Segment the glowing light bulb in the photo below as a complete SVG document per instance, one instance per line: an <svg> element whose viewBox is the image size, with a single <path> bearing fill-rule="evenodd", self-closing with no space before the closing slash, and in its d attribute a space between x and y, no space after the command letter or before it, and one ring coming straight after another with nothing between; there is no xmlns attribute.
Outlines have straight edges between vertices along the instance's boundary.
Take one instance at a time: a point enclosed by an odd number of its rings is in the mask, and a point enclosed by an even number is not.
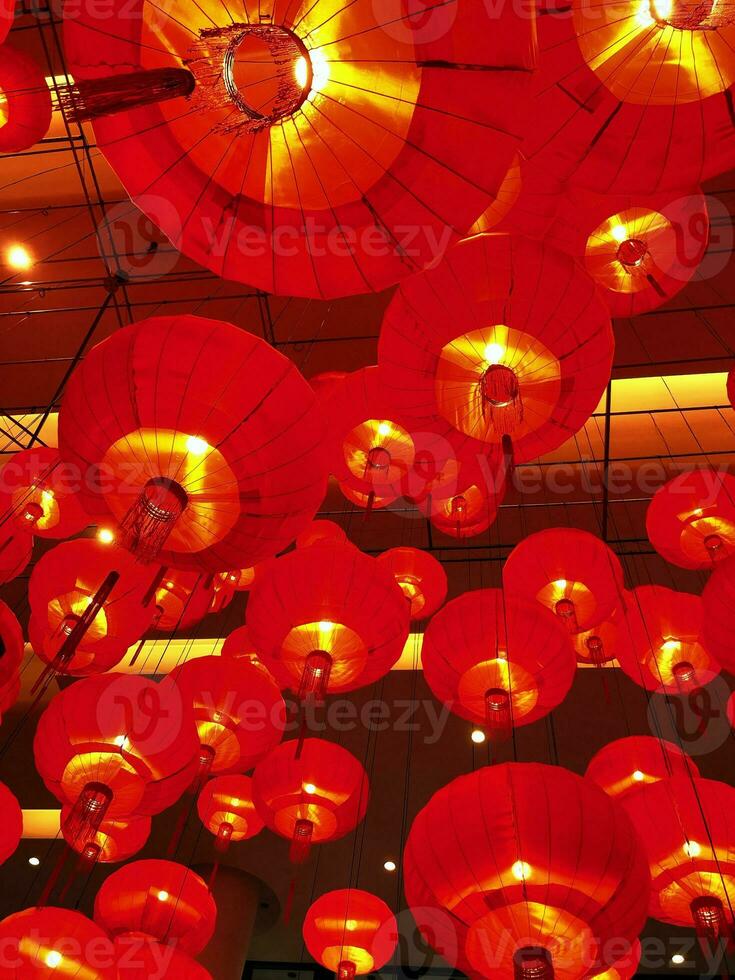
<svg viewBox="0 0 735 980"><path fill-rule="evenodd" d="M311 63L312 74L311 89L310 97L322 90L330 79L330 66L326 56L322 49L313 49L309 51L309 59Z"/></svg>
<svg viewBox="0 0 735 980"><path fill-rule="evenodd" d="M552 583L558 590L563 592L566 591L568 584L567 580L563 579L559 579Z"/></svg>
<svg viewBox="0 0 735 980"><path fill-rule="evenodd" d="M473 743L477 744L481 744L485 742L486 738L485 733L480 729L474 729L471 734L471 739Z"/></svg>
<svg viewBox="0 0 735 980"><path fill-rule="evenodd" d="M303 790L306 794L310 795L314 795L316 792L316 786L312 783L305 783L303 786Z"/></svg>
<svg viewBox="0 0 735 980"><path fill-rule="evenodd" d="M186 445L187 451L191 454L197 456L201 456L209 450L209 444L202 438L195 436L190 436L187 438Z"/></svg>
<svg viewBox="0 0 735 980"><path fill-rule="evenodd" d="M158 891L156 896L159 901L163 902L167 901L169 897L169 892L163 890Z"/></svg>
<svg viewBox="0 0 735 980"><path fill-rule="evenodd" d="M50 950L45 957L45 964L51 968L54 969L60 965L63 958L61 953L56 950Z"/></svg>
<svg viewBox="0 0 735 980"><path fill-rule="evenodd" d="M378 434L384 437L390 435L392 428L390 424L386 422L380 422L378 426Z"/></svg>
<svg viewBox="0 0 735 980"><path fill-rule="evenodd" d="M661 647L662 650L668 653L673 652L679 651L681 648L681 642L673 638L671 638L664 641Z"/></svg>
<svg viewBox="0 0 735 980"><path fill-rule="evenodd" d="M41 492L41 496L44 503L50 503L55 499L55 495L53 490L49 489L43 489Z"/></svg>
<svg viewBox="0 0 735 980"><path fill-rule="evenodd" d="M686 855L690 858L694 858L698 857L701 853L701 846L695 841L689 841L684 844L683 849Z"/></svg>
<svg viewBox="0 0 735 980"><path fill-rule="evenodd" d="M9 247L6 251L6 262L11 268L19 270L26 270L32 267L33 263L33 259L29 251L23 245L17 244Z"/></svg>
<svg viewBox="0 0 735 980"><path fill-rule="evenodd" d="M318 628L319 632L323 633L327 633L331 632L334 628L334 624L330 621L320 621L318 624Z"/></svg>
<svg viewBox="0 0 735 980"><path fill-rule="evenodd" d="M494 343L489 343L484 349L483 356L487 363L492 365L497 364L500 362L506 352L506 348L501 344L496 342Z"/></svg>
<svg viewBox="0 0 735 980"><path fill-rule="evenodd" d="M294 66L294 74L298 85L303 89L306 87L308 80L308 65L306 57L302 57L298 58Z"/></svg>
<svg viewBox="0 0 735 980"><path fill-rule="evenodd" d="M514 863L511 869L513 876L520 881L525 881L531 876L531 867L526 862L518 860Z"/></svg>
<svg viewBox="0 0 735 980"><path fill-rule="evenodd" d="M635 770L632 774L632 779L639 782L644 780L644 773L640 770Z"/></svg>
<svg viewBox="0 0 735 980"><path fill-rule="evenodd" d="M106 528L100 528L97 533L97 538L99 542L105 544L111 544L114 540L114 533L110 529Z"/></svg>
<svg viewBox="0 0 735 980"><path fill-rule="evenodd" d="M347 919L345 923L346 929L349 931L355 931L358 926L357 921L353 919Z"/></svg>
<svg viewBox="0 0 735 980"><path fill-rule="evenodd" d="M386 860L384 863L384 870L391 873L396 871L396 863L392 860Z"/></svg>
<svg viewBox="0 0 735 980"><path fill-rule="evenodd" d="M166 589L171 590L175 587L174 582L169 580L165 584Z"/></svg>
<svg viewBox="0 0 735 980"><path fill-rule="evenodd" d="M626 227L621 224L613 226L610 233L612 238L618 243L621 243L627 240L629 236Z"/></svg>
<svg viewBox="0 0 735 980"><path fill-rule="evenodd" d="M127 736L123 735L119 735L114 740L114 744L120 748L125 748L128 743Z"/></svg>

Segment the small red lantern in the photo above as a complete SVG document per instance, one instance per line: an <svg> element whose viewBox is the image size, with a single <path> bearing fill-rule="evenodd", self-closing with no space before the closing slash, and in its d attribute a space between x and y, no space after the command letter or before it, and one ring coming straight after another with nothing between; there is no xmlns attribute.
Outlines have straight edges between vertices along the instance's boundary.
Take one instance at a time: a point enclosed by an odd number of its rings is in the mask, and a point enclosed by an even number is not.
<svg viewBox="0 0 735 980"><path fill-rule="evenodd" d="M623 573L618 558L600 538L588 532L572 528L552 528L526 536L513 550L506 560L503 571L503 579L506 590L539 602L556 614L572 633L586 631L609 618L622 601Z"/></svg>
<svg viewBox="0 0 735 980"><path fill-rule="evenodd" d="M316 544L308 548L296 550L274 561L252 591L248 601L247 624L263 662L281 687L297 691L302 699L311 695L321 699L326 693L350 691L368 685L386 674L401 655L409 630L409 607L393 578L383 566L351 545Z"/></svg>
<svg viewBox="0 0 735 980"><path fill-rule="evenodd" d="M201 965L187 954L171 946L159 943L141 935L130 935L117 936L112 944L116 958L116 969L115 980L150 980L154 977L158 980L213 980L211 974Z"/></svg>
<svg viewBox="0 0 735 980"><path fill-rule="evenodd" d="M209 773L239 773L250 769L280 741L286 726L286 710L280 691L268 674L243 659L231 659L214 656L191 659L173 670L169 676L176 685L185 703L193 709L199 741L199 782Z"/></svg>
<svg viewBox="0 0 735 980"><path fill-rule="evenodd" d="M337 980L349 980L380 969L389 961L395 950L397 942L397 925L394 915L385 903L375 895L358 889L351 888L329 892L320 896L307 911L302 928L304 941L311 956L324 967L334 973Z"/></svg>
<svg viewBox="0 0 735 980"><path fill-rule="evenodd" d="M735 561L729 560L718 566L711 575L702 593L703 627L703 641L705 646L723 667L731 673L735 672L735 635L732 628L733 610L735 610Z"/></svg>
<svg viewBox="0 0 735 980"><path fill-rule="evenodd" d="M3 114L0 126L0 153L18 153L28 150L45 136L51 123L52 113L51 94L43 73L34 60L23 52L4 44L0 50L0 91L4 95Z"/></svg>
<svg viewBox="0 0 735 980"><path fill-rule="evenodd" d="M211 576L197 571L164 568L155 595L156 614L154 621L154 628L161 632L189 629L202 620L209 610L214 598L213 580Z"/></svg>
<svg viewBox="0 0 735 980"><path fill-rule="evenodd" d="M40 537L55 538L67 538L80 532L88 525L89 519L82 507L76 492L81 476L70 473L69 468L62 462L57 450L40 446L18 452L0 469L0 512L4 511L19 528Z"/></svg>
<svg viewBox="0 0 735 980"><path fill-rule="evenodd" d="M458 538L473 537L486 531L496 519L499 506L505 492L505 481L501 468L500 455L493 460L485 460L486 470L482 470L479 464L465 461L446 467L417 502L419 509L430 519L433 526L444 534Z"/></svg>
<svg viewBox="0 0 735 980"><path fill-rule="evenodd" d="M87 828L86 833L75 818L74 808L68 805L61 808L61 826L62 834L67 844L80 855L84 863L117 863L127 860L143 848L150 836L151 822L150 817L131 817L124 819L104 819L96 829Z"/></svg>
<svg viewBox="0 0 735 980"><path fill-rule="evenodd" d="M619 649L618 657L621 668L636 683L651 691L661 690L671 693L688 692L709 682L720 670L720 666L704 639L703 605L700 596L675 591L662 586L637 586L627 594L625 602L625 626L630 642Z"/></svg>
<svg viewBox="0 0 735 980"><path fill-rule="evenodd" d="M191 955L196 955L203 950L213 935L218 909L206 882L197 874L183 865L168 860L148 859L135 861L122 866L107 877L97 893L94 908L94 921L114 937L130 933L142 934L161 943L170 944Z"/></svg>
<svg viewBox="0 0 735 980"><path fill-rule="evenodd" d="M378 556L377 561L388 568L410 605L411 620L424 619L434 614L445 600L447 591L447 576L440 562L427 552L416 548L406 546L389 549Z"/></svg>
<svg viewBox="0 0 735 980"><path fill-rule="evenodd" d="M368 776L360 763L350 752L335 744L320 739L306 738L299 753L296 740L283 743L258 764L253 775L253 797L257 810L268 828L291 842L290 857L294 864L306 862L312 845L336 840L351 832L362 821L367 808L369 793Z"/></svg>
<svg viewBox="0 0 735 980"><path fill-rule="evenodd" d="M600 667L616 659L620 645L628 641L627 632L624 626L622 615L617 609L610 618L585 631L571 634L572 641L578 662L584 664L590 664Z"/></svg>
<svg viewBox="0 0 735 980"><path fill-rule="evenodd" d="M200 818L205 827L215 836L218 849L225 850L230 843L249 839L255 836L262 830L264 823L257 811L253 802L252 781L249 776L239 774L215 777L207 781L200 793L197 802L197 807Z"/></svg>
<svg viewBox="0 0 735 980"><path fill-rule="evenodd" d="M430 621L425 634L422 653L424 675L434 695L456 714L485 727L490 737L500 739L509 736L513 727L528 724L544 716L560 704L570 689L576 672L576 663L568 633L552 614L530 601L504 593L496 588L466 592L449 602Z"/></svg>
<svg viewBox="0 0 735 980"><path fill-rule="evenodd" d="M23 817L21 808L15 796L4 783L0 783L0 864L4 863L16 850L21 839L23 831Z"/></svg>
<svg viewBox="0 0 735 980"><path fill-rule="evenodd" d="M700 776L695 762L675 744L653 736L630 736L608 743L594 755L587 767L585 777L595 782L609 795L622 800L640 788L673 776Z"/></svg>
<svg viewBox="0 0 735 980"><path fill-rule="evenodd" d="M3 952L2 976L19 980L59 980L63 978L93 978L97 980L116 980L113 945L106 933L87 917L73 910L48 906L26 909L8 916L0 922L0 946Z"/></svg>
<svg viewBox="0 0 735 980"><path fill-rule="evenodd" d="M664 559L681 567L696 569L707 569L726 558L735 555L735 478L726 472L710 469L687 471L676 476L657 491L649 504L646 520L646 528L650 541Z"/></svg>

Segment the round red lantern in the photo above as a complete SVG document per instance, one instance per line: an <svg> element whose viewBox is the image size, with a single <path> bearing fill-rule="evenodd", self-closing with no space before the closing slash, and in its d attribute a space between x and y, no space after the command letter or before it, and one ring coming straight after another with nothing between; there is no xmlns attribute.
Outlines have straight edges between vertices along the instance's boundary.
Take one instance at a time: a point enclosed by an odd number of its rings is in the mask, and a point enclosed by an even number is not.
<svg viewBox="0 0 735 980"><path fill-rule="evenodd" d="M712 573L702 593L702 602L703 620L702 633L704 646L728 672L735 672L735 638L732 627L732 617L735 606L735 561L729 560L719 565Z"/></svg>
<svg viewBox="0 0 735 980"><path fill-rule="evenodd" d="M457 949L456 966L475 975L570 980L603 971L614 962L623 939L632 943L645 923L649 890L648 867L634 828L621 806L590 782L560 767L534 764L502 764L459 777L437 792L414 820L404 854L404 886L409 907L421 909L423 935L434 948Z"/></svg>
<svg viewBox="0 0 735 980"><path fill-rule="evenodd" d="M350 544L316 544L308 548L296 550L272 562L267 572L252 590L247 606L247 625L264 663L281 687L297 691L302 698L312 694L320 699L325 693L350 691L368 685L386 674L401 655L409 630L409 606L388 570Z"/></svg>
<svg viewBox="0 0 735 980"><path fill-rule="evenodd" d="M494 461L484 461L487 465L486 470L476 463L464 461L444 467L439 476L427 489L425 495L416 501L418 508L431 520L432 526L446 535L459 538L476 536L487 530L496 519L499 506L505 492L505 480L499 457Z"/></svg>
<svg viewBox="0 0 735 980"><path fill-rule="evenodd" d="M625 807L634 823L645 850L652 878L652 887L649 914L658 920L679 926L695 926L699 935L708 939L717 939L732 932L732 910L735 899L735 862L731 843L734 836L735 788L720 782L686 776L675 776L649 785L626 799Z"/></svg>
<svg viewBox="0 0 735 980"><path fill-rule="evenodd" d="M115 980L150 980L154 977L158 980L213 980L211 974L195 960L187 954L169 945L158 943L144 936L131 934L118 936L113 943L116 960Z"/></svg>
<svg viewBox="0 0 735 980"><path fill-rule="evenodd" d="M688 692L709 682L720 671L720 666L703 638L703 606L700 596L675 591L662 586L638 586L627 594L625 602L625 628L631 642L619 648L618 657L621 668L633 681L649 690L662 690L672 693Z"/></svg>
<svg viewBox="0 0 735 980"><path fill-rule="evenodd" d="M385 384L399 411L417 427L439 430L463 456L479 459L502 444L510 450L515 463L531 460L560 446L583 426L597 406L610 377L614 344L609 314L592 279L567 256L519 236L479 235L459 243L433 268L402 283L386 311L379 340L379 361Z"/></svg>
<svg viewBox="0 0 735 980"><path fill-rule="evenodd" d="M4 783L0 783L0 864L4 863L16 850L21 839L23 831L23 817L21 808L15 796Z"/></svg>
<svg viewBox="0 0 735 980"><path fill-rule="evenodd" d="M18 153L28 150L45 136L51 123L52 111L51 94L43 73L34 60L21 51L4 44L0 50L0 89L4 97L2 118L0 122L0 153Z"/></svg>
<svg viewBox="0 0 735 980"><path fill-rule="evenodd" d="M106 933L84 915L68 909L47 906L40 908L29 908L10 915L0 922L0 947L3 951L3 976L20 980L57 980L61 978L94 978L98 980L115 980L113 945Z"/></svg>
<svg viewBox="0 0 735 980"><path fill-rule="evenodd" d="M302 927L304 941L311 956L340 980L349 980L380 969L391 959L397 943L397 924L393 913L381 899L367 891L351 888L329 892L320 896L308 909Z"/></svg>
<svg viewBox="0 0 735 980"><path fill-rule="evenodd" d="M208 656L189 660L173 670L169 676L176 685L184 702L193 709L199 741L200 780L208 773L239 773L250 769L281 740L286 724L286 710L280 691L268 674L245 660Z"/></svg>
<svg viewBox="0 0 735 980"><path fill-rule="evenodd" d="M184 315L148 319L119 330L91 350L73 375L67 387L59 417L59 441L63 458L88 472L99 471L99 488L82 487L83 502L90 514L119 522L119 541L145 562L160 554L162 564L215 572L268 558L286 546L314 515L325 490L320 424L313 392L291 362L261 339L222 321ZM135 383L120 371L120 364L129 364Z"/></svg>
<svg viewBox="0 0 735 980"><path fill-rule="evenodd" d="M112 668L123 658L129 646L136 642L149 627L156 611L154 590L156 574L142 566L127 552L93 539L79 539L58 544L41 558L34 567L29 584L29 600L31 608L29 635L35 653L56 672L77 675L103 672Z"/></svg>
<svg viewBox="0 0 735 980"><path fill-rule="evenodd" d="M668 561L682 567L696 569L710 568L718 562L735 554L735 478L727 473L712 468L687 471L676 476L658 490L649 504L646 519L646 528L649 539L659 554Z"/></svg>
<svg viewBox="0 0 735 980"><path fill-rule="evenodd" d="M155 602L156 610L153 625L156 630L163 632L189 629L202 620L209 611L214 598L213 576L201 572L178 569L163 568L159 584L155 591Z"/></svg>
<svg viewBox="0 0 735 980"><path fill-rule="evenodd" d="M22 629L15 615L5 602L0 601L0 683L7 682L17 674L23 660L24 652L24 642Z"/></svg>
<svg viewBox="0 0 735 980"><path fill-rule="evenodd" d="M268 828L291 842L290 856L293 863L302 863L307 859L312 845L336 840L351 832L362 821L367 808L369 793L368 777L362 765L351 753L336 744L314 738L305 738L299 755L297 740L283 743L260 762L254 771L252 789L256 809Z"/></svg>
<svg viewBox="0 0 735 980"><path fill-rule="evenodd" d="M194 956L203 950L211 938L216 924L217 908L206 882L197 874L183 865L167 860L150 859L135 861L122 866L107 877L98 891L94 906L94 921L114 937L128 933L140 933L159 942L170 944Z"/></svg>
<svg viewBox="0 0 735 980"><path fill-rule="evenodd" d="M609 663L617 658L620 645L629 642L621 613L617 609L610 618L585 631L571 634L571 638L577 658L578 663L589 664L599 667Z"/></svg>
<svg viewBox="0 0 735 980"><path fill-rule="evenodd" d="M584 632L609 618L622 601L623 587L623 572L618 558L600 538L588 532L572 528L552 528L529 535L517 544L506 560L503 570L503 581L507 591L539 602L556 614L572 633Z"/></svg>
<svg viewBox="0 0 735 980"><path fill-rule="evenodd" d="M66 843L82 857L83 861L90 864L98 863L116 863L124 861L136 854L146 843L150 835L151 821L149 817L132 817L124 819L104 819L96 829L80 827L72 807L68 805L61 808L61 830Z"/></svg>
<svg viewBox="0 0 735 980"><path fill-rule="evenodd" d="M636 790L672 776L700 776L695 762L675 744L653 736L630 736L608 743L591 758L584 776L597 783L608 795L626 800Z"/></svg>
<svg viewBox="0 0 735 980"><path fill-rule="evenodd" d="M407 546L389 549L378 556L377 560L389 570L409 603L411 619L423 619L433 615L445 600L447 591L447 576L440 562L427 552L416 548Z"/></svg>
<svg viewBox="0 0 735 980"><path fill-rule="evenodd" d="M65 688L52 699L40 718L34 740L34 754L36 767L46 786L62 803L73 806L73 818L80 824L71 831L75 837L98 829L103 819L116 819L158 813L176 801L195 776L198 750L198 739L191 708L182 698L179 689L168 677L157 683L139 676L111 673L82 679Z"/></svg>
<svg viewBox="0 0 735 980"><path fill-rule="evenodd" d="M36 536L52 538L65 538L77 534L87 526L89 519L82 507L76 492L81 478L62 462L57 450L39 446L16 453L0 470L0 511L20 528Z"/></svg>
<svg viewBox="0 0 735 980"><path fill-rule="evenodd" d="M424 675L434 695L456 714L484 727L492 738L508 737L513 727L531 723L557 707L568 693L575 675L576 663L568 633L552 614L528 600L507 594L498 589L482 589L465 593L447 603L431 620L425 634L421 653Z"/></svg>
<svg viewBox="0 0 735 980"><path fill-rule="evenodd" d="M264 822L257 812L253 801L252 780L249 776L238 774L211 778L202 788L197 801L197 807L200 819L204 825L216 838L218 849L225 850L229 843L249 839L257 835L263 828Z"/></svg>

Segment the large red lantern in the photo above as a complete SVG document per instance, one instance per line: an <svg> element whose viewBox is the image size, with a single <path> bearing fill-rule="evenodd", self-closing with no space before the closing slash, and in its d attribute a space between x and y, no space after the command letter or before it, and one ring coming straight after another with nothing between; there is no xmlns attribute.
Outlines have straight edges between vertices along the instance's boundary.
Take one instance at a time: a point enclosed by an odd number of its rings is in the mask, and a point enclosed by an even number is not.
<svg viewBox="0 0 735 980"><path fill-rule="evenodd" d="M724 471L709 469L687 471L676 476L659 489L650 502L646 517L646 528L649 539L660 555L668 561L685 568L705 569L735 554L735 478Z"/></svg>
<svg viewBox="0 0 735 980"><path fill-rule="evenodd" d="M386 904L376 896L363 890L350 888L323 893L308 909L302 927L304 941L309 952L316 961L335 974L338 980L349 980L380 969L389 961L396 947L398 933L395 917Z"/></svg>
<svg viewBox="0 0 735 980"><path fill-rule="evenodd" d="M34 567L29 584L29 599L31 610L29 633L34 652L56 672L77 675L103 672L115 666L149 627L156 612L155 586L159 578L158 572L140 565L128 552L92 539L81 539L59 544L45 554Z"/></svg>
<svg viewBox="0 0 735 980"><path fill-rule="evenodd" d="M306 738L299 749L297 741L288 741L272 751L255 769L253 777L253 797L257 810L268 828L291 842L290 855L293 863L303 863L308 857L312 844L320 844L339 839L354 830L364 817L367 808L369 793L368 777L362 765L350 752L335 744L320 739Z"/></svg>
<svg viewBox="0 0 735 980"><path fill-rule="evenodd" d="M426 551L408 546L391 548L379 555L377 560L389 570L409 603L411 619L423 619L433 615L445 600L447 591L447 576L440 562Z"/></svg>
<svg viewBox="0 0 735 980"><path fill-rule="evenodd" d="M201 965L189 955L169 945L158 943L144 936L138 935L122 935L113 941L116 964L115 980L150 980L154 977L158 980L213 980L211 974Z"/></svg>
<svg viewBox="0 0 735 980"><path fill-rule="evenodd" d="M249 776L237 774L216 777L207 781L200 793L197 802L199 817L206 828L215 836L217 847L221 850L225 850L230 842L236 842L252 838L262 830L264 822L257 812L253 799L252 780Z"/></svg>
<svg viewBox="0 0 735 980"><path fill-rule="evenodd" d="M631 642L620 647L618 657L621 668L636 683L651 691L662 690L672 693L684 693L706 684L719 672L720 666L704 639L703 632L704 627L702 601L699 596L675 591L662 586L638 586L627 594L625 602L625 628Z"/></svg>
<svg viewBox="0 0 735 980"><path fill-rule="evenodd" d="M576 662L568 633L552 614L528 600L505 594L500 589L483 589L464 593L448 603L432 618L425 633L422 654L424 675L434 695L458 715L483 726L492 738L508 737L513 726L528 724L544 716L560 704L570 689L576 672Z"/></svg>
<svg viewBox="0 0 735 980"><path fill-rule="evenodd" d="M198 752L198 739L191 706L186 704L175 684L168 677L157 683L139 676L110 674L81 679L63 690L53 698L40 718L34 740L34 756L37 769L46 786L62 803L73 806L74 836L82 836L98 829L103 819L116 819L158 813L176 801L195 776Z"/></svg>
<svg viewBox="0 0 735 980"><path fill-rule="evenodd" d="M499 457L494 461L483 460L485 467L473 461L458 461L443 468L437 478L427 487L424 495L416 501L418 508L430 519L433 526L444 534L458 538L477 536L487 530L496 519L499 506L505 492L505 477Z"/></svg>
<svg viewBox="0 0 735 980"><path fill-rule="evenodd" d="M0 470L0 511L18 527L37 536L52 538L65 538L77 534L87 526L89 519L81 505L77 492L83 475L73 472L61 459L57 450L39 446L16 453Z"/></svg>
<svg viewBox="0 0 735 980"><path fill-rule="evenodd" d="M503 580L507 591L539 602L557 615L565 624L572 634L586 631L608 619L623 601L623 572L618 558L600 538L588 532L572 528L551 528L527 536L515 546L504 565Z"/></svg>
<svg viewBox="0 0 735 980"><path fill-rule="evenodd" d="M361 0L326 18L307 2L276 12L264 23L256 3L246 2L236 24L214 2L200 9L179 0L165 12L166 48L157 43L162 15L156 3L137 0L132 17L122 1L114 5L102 37L90 12L65 21L65 50L75 79L108 76L111 64L129 70L188 67L197 82L189 106L177 101L148 106L95 123L95 139L133 200L162 229L175 248L226 279L242 281L272 293L326 298L381 290L435 260L446 245L464 231L498 191L519 141L521 118L534 61L532 22L510 8L496 12L492 43L480 43L484 18L479 8L454 7L425 30L417 30L413 10Z"/></svg>
<svg viewBox="0 0 735 980"><path fill-rule="evenodd" d="M252 590L247 606L247 625L264 663L281 687L297 691L302 698L312 694L319 698L328 692L343 692L366 686L385 675L400 657L408 634L409 609L400 589L386 568L351 545L316 544L308 548L296 550L271 563L267 572Z"/></svg>
<svg viewBox="0 0 735 980"><path fill-rule="evenodd" d="M510 976L570 980L605 970L619 953L621 940L633 942L645 922L649 889L648 868L634 828L620 805L590 782L562 768L535 764L502 764L459 777L437 792L414 820L404 854L404 886L409 907L421 909L421 929L431 946L457 951L453 964L475 976Z"/></svg>
<svg viewBox="0 0 735 980"><path fill-rule="evenodd" d="M465 240L449 251L440 264L402 284L386 310L379 342L379 360L385 384L401 413L417 427L436 428L465 456L478 459L502 445L512 448L514 462L526 462L558 447L581 428L597 406L610 377L614 344L609 314L592 279L567 256L516 235L481 235Z"/></svg>
<svg viewBox="0 0 735 980"><path fill-rule="evenodd" d="M634 823L647 855L653 884L649 910L652 917L677 926L695 926L699 935L709 940L732 934L735 897L735 862L732 845L734 833L735 788L720 782L686 776L675 776L652 784L626 799L625 807Z"/></svg>
<svg viewBox="0 0 735 980"><path fill-rule="evenodd" d="M641 788L674 776L698 776L699 772L695 762L675 744L653 736L628 736L607 744L594 755L588 764L585 777L595 782L609 795L622 800Z"/></svg>
<svg viewBox="0 0 735 980"><path fill-rule="evenodd" d="M243 772L250 769L281 740L286 724L286 710L280 691L268 674L245 660L208 656L189 660L172 671L169 677L177 686L183 700L193 710L199 739L200 780L209 772L221 774Z"/></svg>
<svg viewBox="0 0 735 980"><path fill-rule="evenodd" d="M69 978L93 978L97 980L116 980L114 947L106 933L87 917L73 910L48 906L41 908L29 908L10 915L0 922L0 947L3 951L2 976L19 980L57 980Z"/></svg>
<svg viewBox="0 0 735 980"><path fill-rule="evenodd" d="M68 845L80 855L84 863L116 863L124 861L136 854L146 843L150 835L151 821L149 817L131 817L124 819L104 819L96 829L89 828L85 831L75 819L74 808L68 805L61 810L61 828L64 839Z"/></svg>
<svg viewBox="0 0 735 980"><path fill-rule="evenodd" d="M183 865L167 860L149 859L136 861L122 866L107 877L97 893L94 908L94 920L113 937L130 933L142 934L159 942L173 945L194 956L203 950L211 938L216 924L217 907L206 882L197 874Z"/></svg>
<svg viewBox="0 0 735 980"><path fill-rule="evenodd" d="M23 817L21 808L15 796L4 783L0 783L0 864L7 860L15 851L21 839L23 831Z"/></svg>
<svg viewBox="0 0 735 980"><path fill-rule="evenodd" d="M4 42L10 31L13 22L15 7L13 0L0 0L0 45Z"/></svg>
<svg viewBox="0 0 735 980"><path fill-rule="evenodd" d="M43 73L33 59L23 52L5 43L0 50L0 90L3 94L3 113L0 119L0 153L16 153L26 151L45 136L50 126L52 114L51 94Z"/></svg>
<svg viewBox="0 0 735 980"><path fill-rule="evenodd" d="M730 672L735 672L735 637L732 626L733 614L735 607L735 560L728 560L716 568L710 577L702 593L703 629L702 633L704 645L724 668Z"/></svg>
<svg viewBox="0 0 735 980"><path fill-rule="evenodd" d="M259 338L222 321L186 315L147 319L118 331L91 350L68 383L59 417L59 441L63 458L87 471L99 471L99 488L83 487L82 500L90 514L119 523L119 540L142 560L152 560L160 552L161 564L215 571L254 563L276 553L288 544L316 512L325 490L319 423L313 392L292 363Z"/></svg>

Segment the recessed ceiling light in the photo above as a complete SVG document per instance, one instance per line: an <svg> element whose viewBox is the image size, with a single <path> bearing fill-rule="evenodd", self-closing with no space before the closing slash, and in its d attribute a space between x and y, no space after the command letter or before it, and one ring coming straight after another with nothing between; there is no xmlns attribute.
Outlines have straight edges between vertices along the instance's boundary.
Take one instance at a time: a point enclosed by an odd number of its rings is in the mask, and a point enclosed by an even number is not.
<svg viewBox="0 0 735 980"><path fill-rule="evenodd" d="M7 249L5 254L7 264L12 268L19 270L28 270L33 264L33 260L29 251L22 245L16 244L11 246Z"/></svg>
<svg viewBox="0 0 735 980"><path fill-rule="evenodd" d="M471 734L471 740L476 744L481 744L485 742L486 738L485 733L480 729L474 729Z"/></svg>
<svg viewBox="0 0 735 980"><path fill-rule="evenodd" d="M384 864L384 869L388 872L395 872L396 868L396 863L392 860L386 860Z"/></svg>
<svg viewBox="0 0 735 980"><path fill-rule="evenodd" d="M682 965L685 961L685 956L679 953L672 955L671 962L674 965Z"/></svg>
<svg viewBox="0 0 735 980"><path fill-rule="evenodd" d="M40 865L40 860L37 856L33 856L28 859L28 862L31 866L36 867Z"/></svg>

